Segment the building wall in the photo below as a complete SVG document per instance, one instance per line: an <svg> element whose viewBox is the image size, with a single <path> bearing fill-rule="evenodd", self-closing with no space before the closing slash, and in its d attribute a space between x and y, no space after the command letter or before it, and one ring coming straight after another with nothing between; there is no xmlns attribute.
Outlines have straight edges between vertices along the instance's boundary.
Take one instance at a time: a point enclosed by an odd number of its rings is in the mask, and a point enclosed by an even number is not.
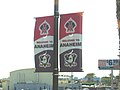
<svg viewBox="0 0 120 90"><path fill-rule="evenodd" d="M49 86L45 84L35 83L28 83L24 84L15 84L14 87L15 85L15 90L43 90L44 89L51 90L53 89Z"/></svg>
<svg viewBox="0 0 120 90"><path fill-rule="evenodd" d="M14 90L14 84L19 83L45 83L52 86L52 79L53 81L52 77L53 79L52 73L37 73L33 72L36 70L33 68L29 69L22 69L11 72L10 73L10 90Z"/></svg>
<svg viewBox="0 0 120 90"><path fill-rule="evenodd" d="M2 83L2 90L9 90L9 81L5 81L3 82Z"/></svg>

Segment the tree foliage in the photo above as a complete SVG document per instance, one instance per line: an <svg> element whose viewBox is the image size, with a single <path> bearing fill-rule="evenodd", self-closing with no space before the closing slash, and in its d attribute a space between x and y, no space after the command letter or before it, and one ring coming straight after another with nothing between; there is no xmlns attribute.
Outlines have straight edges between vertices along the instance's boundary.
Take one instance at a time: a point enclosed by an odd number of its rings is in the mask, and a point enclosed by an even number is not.
<svg viewBox="0 0 120 90"><path fill-rule="evenodd" d="M104 85L110 86L111 84L111 77L105 77L107 76L101 78L101 83Z"/></svg>
<svg viewBox="0 0 120 90"><path fill-rule="evenodd" d="M92 82L95 75L94 73L89 73L84 77L88 79L88 82Z"/></svg>

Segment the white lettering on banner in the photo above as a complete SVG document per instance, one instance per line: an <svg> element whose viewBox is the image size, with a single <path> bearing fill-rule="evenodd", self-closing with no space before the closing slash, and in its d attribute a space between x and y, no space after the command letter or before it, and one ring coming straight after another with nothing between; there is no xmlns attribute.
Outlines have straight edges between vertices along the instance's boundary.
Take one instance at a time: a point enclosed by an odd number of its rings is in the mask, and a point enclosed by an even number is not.
<svg viewBox="0 0 120 90"><path fill-rule="evenodd" d="M46 44L42 45L35 45L34 48L49 48L53 47L53 44Z"/></svg>
<svg viewBox="0 0 120 90"><path fill-rule="evenodd" d="M74 43L62 43L61 42L60 47L65 47L78 46L82 46L82 42L78 42Z"/></svg>

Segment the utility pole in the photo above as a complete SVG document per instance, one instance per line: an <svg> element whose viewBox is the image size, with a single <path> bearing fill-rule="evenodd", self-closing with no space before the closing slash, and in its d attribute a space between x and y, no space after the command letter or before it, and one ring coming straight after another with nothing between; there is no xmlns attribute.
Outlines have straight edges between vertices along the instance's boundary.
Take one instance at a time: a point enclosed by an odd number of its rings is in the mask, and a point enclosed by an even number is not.
<svg viewBox="0 0 120 90"><path fill-rule="evenodd" d="M58 6L59 2L59 0L54 0L54 49L53 47L54 52L54 56L52 57L54 57L53 64L53 69L54 67L53 74L53 90L58 90L58 23L59 13L58 8L59 4Z"/></svg>
<svg viewBox="0 0 120 90"><path fill-rule="evenodd" d="M119 57L119 66L120 66L120 0L116 0L116 17L117 17L117 21L118 21L118 35L119 35L119 54L118 57ZM119 77L120 77L120 70L119 70ZM120 81L120 78L119 78L119 81ZM118 86L118 89L119 89L119 86ZM120 85L118 84L118 85Z"/></svg>
<svg viewBox="0 0 120 90"><path fill-rule="evenodd" d="M118 23L118 29L119 41L119 55L118 56L120 60L120 0L116 0L116 14L118 15L116 15ZM120 70L119 72L119 77L120 75ZM119 63L120 65L120 61L119 59Z"/></svg>

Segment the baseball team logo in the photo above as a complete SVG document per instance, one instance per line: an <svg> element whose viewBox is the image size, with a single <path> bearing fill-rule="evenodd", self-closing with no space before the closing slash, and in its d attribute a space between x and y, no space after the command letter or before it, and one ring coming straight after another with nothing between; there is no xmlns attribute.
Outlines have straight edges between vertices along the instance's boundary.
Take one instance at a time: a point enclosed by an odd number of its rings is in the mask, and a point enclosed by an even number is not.
<svg viewBox="0 0 120 90"><path fill-rule="evenodd" d="M64 26L66 30L66 33L74 33L75 32L75 28L77 25L75 21L71 18L65 23L65 25Z"/></svg>
<svg viewBox="0 0 120 90"><path fill-rule="evenodd" d="M50 33L48 32L50 29L50 25L45 19L44 22L39 26L40 34L41 35L46 35Z"/></svg>
<svg viewBox="0 0 120 90"><path fill-rule="evenodd" d="M39 55L39 66L44 68L49 67L51 67L51 64L49 62L51 57L48 53L47 55L47 51L46 53Z"/></svg>
<svg viewBox="0 0 120 90"><path fill-rule="evenodd" d="M76 60L77 56L77 54L75 53L73 53L73 49L70 53L66 53L64 56L64 64L66 67L70 67L71 68L77 66Z"/></svg>

